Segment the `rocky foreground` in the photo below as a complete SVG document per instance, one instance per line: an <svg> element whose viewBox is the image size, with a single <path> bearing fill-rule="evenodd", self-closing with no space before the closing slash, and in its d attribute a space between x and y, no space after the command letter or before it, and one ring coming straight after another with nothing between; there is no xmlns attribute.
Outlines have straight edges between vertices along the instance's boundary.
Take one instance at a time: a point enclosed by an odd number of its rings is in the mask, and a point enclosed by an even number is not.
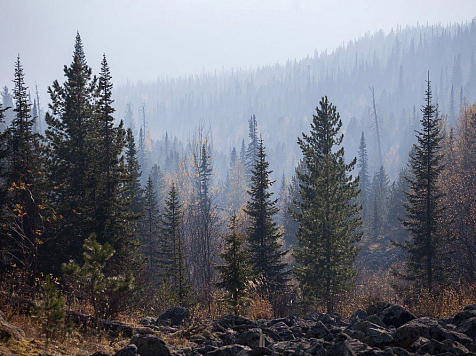
<svg viewBox="0 0 476 356"><path fill-rule="evenodd" d="M163 325L163 318L148 317L140 321L144 328L137 328L129 346L119 351L116 356L204 355L221 356L244 355L396 355L451 355L476 354L476 305L469 306L452 317L437 320L426 317L417 317L398 305L385 304L369 307L367 311L357 310L348 320L336 314L313 313L304 318L293 315L285 318L253 321L248 319L229 315L197 327L179 328ZM158 330L164 338L170 334L179 333L189 341L191 346L183 348L169 346L153 332ZM176 308L167 312L172 325L181 323L187 316L186 311ZM105 355L97 352L94 356Z"/></svg>

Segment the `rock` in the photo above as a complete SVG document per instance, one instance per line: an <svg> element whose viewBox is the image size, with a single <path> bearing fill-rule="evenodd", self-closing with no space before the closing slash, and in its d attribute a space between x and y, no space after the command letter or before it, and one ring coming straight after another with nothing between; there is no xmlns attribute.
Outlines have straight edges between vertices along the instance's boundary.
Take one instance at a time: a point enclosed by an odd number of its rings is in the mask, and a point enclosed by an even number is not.
<svg viewBox="0 0 476 356"><path fill-rule="evenodd" d="M158 317L157 324L161 321L169 320L170 321L170 325L175 326L180 326L184 324L185 322L189 320L190 314L188 309L180 306L176 306L167 310L162 314Z"/></svg>
<svg viewBox="0 0 476 356"><path fill-rule="evenodd" d="M368 316L375 315L380 315L381 312L385 309L391 306L392 304L385 302L378 302L377 304L373 304L368 307L366 311Z"/></svg>
<svg viewBox="0 0 476 356"><path fill-rule="evenodd" d="M385 328L386 326L382 321L377 315L372 315L368 317L365 320L377 325Z"/></svg>
<svg viewBox="0 0 476 356"><path fill-rule="evenodd" d="M260 347L264 347L269 345L274 342L269 336L264 334L260 328L253 328L239 335L237 340L239 344L245 345L253 348Z"/></svg>
<svg viewBox="0 0 476 356"><path fill-rule="evenodd" d="M417 354L425 355L429 354L432 355L443 354L448 353L452 355L460 355L469 354L469 350L465 347L459 343L455 341L445 340L443 342L439 342L435 340L430 340L422 346L417 350Z"/></svg>
<svg viewBox="0 0 476 356"><path fill-rule="evenodd" d="M476 339L476 317L472 317L472 318L467 319L460 323L460 325L455 330L466 335L472 338L472 339Z"/></svg>
<svg viewBox="0 0 476 356"><path fill-rule="evenodd" d="M350 318L350 320L351 324L356 322L362 320L366 319L368 315L367 316L367 312L361 309L357 309L352 315Z"/></svg>
<svg viewBox="0 0 476 356"><path fill-rule="evenodd" d="M387 326L394 326L397 328L412 320L416 319L415 316L405 309L397 305L391 305L386 308L382 310L379 316L383 323Z"/></svg>
<svg viewBox="0 0 476 356"><path fill-rule="evenodd" d="M5 315L0 310L0 341L6 342L12 339L19 341L17 340L22 340L25 336L24 331L19 328L15 327L12 323L7 322Z"/></svg>
<svg viewBox="0 0 476 356"><path fill-rule="evenodd" d="M231 328L237 326L246 326L255 327L258 325L257 324L249 319L233 315L228 315L221 317L217 322L217 324L225 328Z"/></svg>
<svg viewBox="0 0 476 356"><path fill-rule="evenodd" d="M325 355L325 349L322 343L322 340L312 339L308 340L303 340L285 341L276 343L270 346L275 355L316 355L318 356Z"/></svg>
<svg viewBox="0 0 476 356"><path fill-rule="evenodd" d="M117 352L114 356L137 356L137 346L133 344L130 345L124 348Z"/></svg>
<svg viewBox="0 0 476 356"><path fill-rule="evenodd" d="M323 322L319 321L318 321L306 332L305 337L307 338L311 338L324 339L330 332L329 330Z"/></svg>
<svg viewBox="0 0 476 356"><path fill-rule="evenodd" d="M476 317L476 310L471 309L469 310L465 310L454 315L451 323L457 326L458 326L467 320L472 318Z"/></svg>
<svg viewBox="0 0 476 356"><path fill-rule="evenodd" d="M259 347L255 348L251 348L253 349L250 351L248 351L248 355L253 356L270 356L272 355L272 351L269 349L265 347Z"/></svg>
<svg viewBox="0 0 476 356"><path fill-rule="evenodd" d="M106 353L101 351L98 351L93 354L90 356L110 356Z"/></svg>
<svg viewBox="0 0 476 356"><path fill-rule="evenodd" d="M149 326L156 325L158 319L150 316L147 316L145 317L139 321L139 324L149 327Z"/></svg>
<svg viewBox="0 0 476 356"><path fill-rule="evenodd" d="M278 323L272 325L271 328L278 336L279 334L280 339L286 341L294 340L295 338L294 334L286 323L282 322L278 322Z"/></svg>
<svg viewBox="0 0 476 356"><path fill-rule="evenodd" d="M439 324L435 321L431 319L427 318L420 318L411 321L408 323L398 328L394 334L396 346L400 346L404 348L408 348L415 342L419 339L425 329L433 327L439 327Z"/></svg>
<svg viewBox="0 0 476 356"><path fill-rule="evenodd" d="M236 345L229 345L221 347L215 350L208 353L207 355L212 356L243 356L250 355L251 349L251 348L242 345L238 345L234 344Z"/></svg>
<svg viewBox="0 0 476 356"><path fill-rule="evenodd" d="M325 356L355 356L364 354L369 355L373 354L373 349L367 345L357 340L347 340L335 344L327 350Z"/></svg>
<svg viewBox="0 0 476 356"><path fill-rule="evenodd" d="M402 348L396 347L386 347L381 353L377 353L378 355L383 356L410 356L411 354L409 352Z"/></svg>
<svg viewBox="0 0 476 356"><path fill-rule="evenodd" d="M137 345L137 352L142 356L167 356L171 354L169 349L166 345L164 341L159 338L160 337L150 335L144 336L138 335L134 335L131 340L131 344Z"/></svg>

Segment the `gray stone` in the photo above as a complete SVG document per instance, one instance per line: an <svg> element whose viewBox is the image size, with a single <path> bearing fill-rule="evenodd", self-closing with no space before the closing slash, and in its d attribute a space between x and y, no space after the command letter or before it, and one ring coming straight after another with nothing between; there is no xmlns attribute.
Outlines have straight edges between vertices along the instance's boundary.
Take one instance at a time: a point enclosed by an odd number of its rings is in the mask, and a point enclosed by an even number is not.
<svg viewBox="0 0 476 356"><path fill-rule="evenodd" d="M215 350L208 353L209 356L243 356L250 355L251 349L251 348L242 345L238 345L234 344L236 345L229 345L221 347Z"/></svg>
<svg viewBox="0 0 476 356"><path fill-rule="evenodd" d="M137 346L134 344L132 344L124 348L117 352L114 356L137 356Z"/></svg>
<svg viewBox="0 0 476 356"><path fill-rule="evenodd" d="M159 316L158 320L157 322L169 320L170 321L170 325L174 326L178 326L182 325L187 321L189 320L190 314L188 309L180 306L176 306L169 309Z"/></svg>
<svg viewBox="0 0 476 356"><path fill-rule="evenodd" d="M144 336L138 335L134 335L131 340L131 344L137 345L137 350L140 356L166 356L170 355L170 351L163 340L156 336L150 335Z"/></svg>

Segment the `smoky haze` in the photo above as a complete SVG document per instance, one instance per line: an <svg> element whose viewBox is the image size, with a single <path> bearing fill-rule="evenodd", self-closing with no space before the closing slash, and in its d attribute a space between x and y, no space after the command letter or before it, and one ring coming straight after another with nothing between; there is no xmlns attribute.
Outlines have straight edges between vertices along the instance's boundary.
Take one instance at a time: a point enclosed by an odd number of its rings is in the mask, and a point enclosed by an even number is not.
<svg viewBox="0 0 476 356"><path fill-rule="evenodd" d="M331 50L366 33L381 29L388 31L398 25L459 22L469 20L476 11L476 2L464 0L401 1L269 0L233 0L229 1L209 0L146 0L128 1L124 0L80 1L48 0L2 0L0 6L0 83L11 85L15 57L20 53L29 84L36 81L43 90L55 79L61 78L63 65L70 62L75 32L80 31L90 65L97 70L103 53L107 53L116 85L130 82L155 80L159 75L172 77L233 68L255 67L313 55L314 51Z"/></svg>

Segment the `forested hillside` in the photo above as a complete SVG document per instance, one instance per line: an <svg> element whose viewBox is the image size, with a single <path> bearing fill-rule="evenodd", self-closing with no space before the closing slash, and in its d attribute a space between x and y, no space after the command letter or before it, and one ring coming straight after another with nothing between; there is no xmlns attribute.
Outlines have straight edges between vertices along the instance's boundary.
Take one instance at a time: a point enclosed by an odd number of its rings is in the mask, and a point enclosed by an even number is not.
<svg viewBox="0 0 476 356"><path fill-rule="evenodd" d="M246 138L248 119L255 114L259 124L259 130L268 143L271 161L278 179L283 172L289 177L300 157L295 138L307 130L311 119L310 115L320 97L327 95L340 109L346 134L345 143L349 158L356 156L362 130L368 138L371 172L379 169L376 137L370 86L374 87L376 105L381 127L382 154L384 163L392 180L397 177L398 171L403 165L413 140L413 131L418 120L420 99L428 69L433 80L434 96L441 113L448 115L449 122L454 124L463 99L472 102L476 97L475 81L476 77L476 22L446 26L427 25L399 28L387 34L382 32L370 33L329 52L316 53L311 57L254 69L223 69L190 77L172 78L160 78L152 82L131 83L117 88L115 94L119 116L125 120L126 126L133 122L138 131L141 109L145 106L147 124L153 138L163 138L166 132L184 142L202 119L206 127L210 126L215 150L228 155L233 146L239 149L242 139ZM134 117L125 115L126 107L131 102ZM224 176L223 165L219 165L219 172Z"/></svg>

